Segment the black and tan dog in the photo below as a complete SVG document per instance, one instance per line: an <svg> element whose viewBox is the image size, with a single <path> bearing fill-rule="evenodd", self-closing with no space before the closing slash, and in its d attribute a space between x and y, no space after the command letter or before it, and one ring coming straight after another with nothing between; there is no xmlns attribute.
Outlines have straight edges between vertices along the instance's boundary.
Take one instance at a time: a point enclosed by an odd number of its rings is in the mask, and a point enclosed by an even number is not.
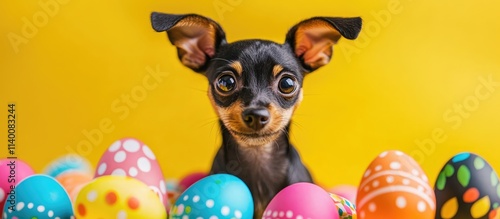
<svg viewBox="0 0 500 219"><path fill-rule="evenodd" d="M248 185L253 195L255 206L255 218L260 218L263 211L274 195L288 185L298 182L312 182L312 178L289 140L289 129L291 116L303 98L302 87L304 76L329 62L333 53L332 47L340 38L355 39L361 30L362 21L359 17L351 18L315 17L301 22L290 29L283 44L262 40L247 40L228 43L224 32L219 24L208 18L194 14L178 15L153 12L151 16L152 26L157 32L166 31L170 42L177 47L178 57L183 64L196 72L204 74L209 82L208 95L219 118L222 135L222 145L214 160L211 173L228 173L238 176Z"/></svg>

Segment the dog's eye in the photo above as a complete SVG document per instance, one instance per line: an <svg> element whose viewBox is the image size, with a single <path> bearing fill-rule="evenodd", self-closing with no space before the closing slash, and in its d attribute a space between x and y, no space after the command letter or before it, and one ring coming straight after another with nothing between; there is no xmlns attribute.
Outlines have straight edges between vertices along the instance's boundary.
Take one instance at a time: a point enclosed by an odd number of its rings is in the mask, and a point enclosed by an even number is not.
<svg viewBox="0 0 500 219"><path fill-rule="evenodd" d="M236 82L235 78L231 75L221 75L217 80L216 85L218 89L222 92L228 92L232 91L235 87L236 86Z"/></svg>
<svg viewBox="0 0 500 219"><path fill-rule="evenodd" d="M279 82L278 87L281 93L286 94L290 94L295 91L296 85L296 84L295 80L290 77L282 77Z"/></svg>

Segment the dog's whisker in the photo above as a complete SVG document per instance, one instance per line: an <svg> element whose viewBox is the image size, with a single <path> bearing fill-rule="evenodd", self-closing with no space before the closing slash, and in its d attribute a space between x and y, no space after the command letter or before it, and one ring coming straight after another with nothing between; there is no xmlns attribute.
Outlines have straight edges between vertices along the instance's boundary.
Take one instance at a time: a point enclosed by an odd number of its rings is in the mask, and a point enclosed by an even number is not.
<svg viewBox="0 0 500 219"><path fill-rule="evenodd" d="M201 128L211 124L214 123L215 123L219 120L218 119L217 117L211 117L213 118L206 119L202 124L197 127L197 128Z"/></svg>
<svg viewBox="0 0 500 219"><path fill-rule="evenodd" d="M299 123L295 121L292 121L291 124L292 125L303 130L307 129L302 125Z"/></svg>

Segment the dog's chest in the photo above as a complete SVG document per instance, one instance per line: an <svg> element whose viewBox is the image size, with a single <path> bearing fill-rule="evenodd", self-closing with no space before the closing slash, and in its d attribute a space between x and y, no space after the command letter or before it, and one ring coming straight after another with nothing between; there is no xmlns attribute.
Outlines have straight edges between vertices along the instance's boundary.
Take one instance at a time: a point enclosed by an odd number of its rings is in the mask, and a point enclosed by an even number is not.
<svg viewBox="0 0 500 219"><path fill-rule="evenodd" d="M246 182L253 194L257 206L255 206L257 212L263 211L267 204L272 198L276 194L287 185L287 173L289 162L286 155L285 150L280 150L276 145L272 145L272 147L262 147L259 149L251 148L253 149L240 149L241 156L240 161L242 165L242 173L240 177Z"/></svg>

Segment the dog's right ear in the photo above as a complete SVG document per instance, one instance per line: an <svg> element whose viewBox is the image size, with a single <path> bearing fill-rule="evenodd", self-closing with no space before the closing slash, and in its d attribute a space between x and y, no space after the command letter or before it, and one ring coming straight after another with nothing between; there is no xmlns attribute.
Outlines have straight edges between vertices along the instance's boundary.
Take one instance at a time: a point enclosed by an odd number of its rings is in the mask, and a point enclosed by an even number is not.
<svg viewBox="0 0 500 219"><path fill-rule="evenodd" d="M151 21L153 29L158 32L166 31L169 41L177 47L178 56L181 62L186 66L197 72L203 72L206 68L211 58L214 56L220 45L227 43L224 32L218 23L206 17L194 14L177 15L154 12L151 15Z"/></svg>

